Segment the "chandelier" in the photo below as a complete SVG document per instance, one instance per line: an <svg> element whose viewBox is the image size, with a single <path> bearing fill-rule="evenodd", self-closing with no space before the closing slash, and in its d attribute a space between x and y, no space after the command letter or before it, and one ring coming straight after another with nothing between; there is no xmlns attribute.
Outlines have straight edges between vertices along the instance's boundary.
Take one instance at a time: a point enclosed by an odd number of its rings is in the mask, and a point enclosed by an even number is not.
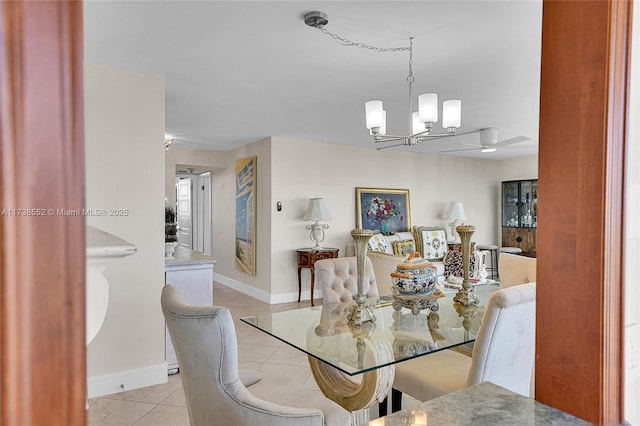
<svg viewBox="0 0 640 426"><path fill-rule="evenodd" d="M456 99L444 101L442 107L442 124L447 133L434 133L434 126L438 121L438 97L436 93L426 93L418 96L418 111L414 111L413 106L412 91L415 80L413 73L413 37L409 37L409 47L384 48L372 46L362 43L354 42L327 31L324 27L328 22L328 16L322 12L315 11L304 14L304 20L307 25L318 29L331 37L339 43L346 46L353 46L381 52L409 51L409 72L407 79L409 90L409 100L408 135L394 135L386 133L386 113L381 100L372 100L365 103L365 110L366 126L373 138L375 143L381 143L398 142L394 144L379 147L377 150L399 146L412 146L426 141L431 138L439 138L456 135L456 130L461 124L461 101Z"/></svg>

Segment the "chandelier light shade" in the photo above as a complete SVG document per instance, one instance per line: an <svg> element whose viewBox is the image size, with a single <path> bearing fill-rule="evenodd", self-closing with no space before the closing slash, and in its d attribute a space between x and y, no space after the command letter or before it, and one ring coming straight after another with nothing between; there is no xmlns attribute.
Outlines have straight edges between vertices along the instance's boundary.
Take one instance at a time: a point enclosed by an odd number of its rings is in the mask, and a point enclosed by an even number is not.
<svg viewBox="0 0 640 426"><path fill-rule="evenodd" d="M382 113L382 124L379 131L381 135L386 135L386 111L383 110Z"/></svg>
<svg viewBox="0 0 640 426"><path fill-rule="evenodd" d="M438 103L437 94L433 93L426 93L428 94L423 94L418 97L419 109L420 122L425 123L429 122L434 123L438 121Z"/></svg>
<svg viewBox="0 0 640 426"><path fill-rule="evenodd" d="M315 223L306 226L306 228L310 233L310 238L315 244L312 249L317 250L321 249L320 243L324 240L325 236L324 231L330 227L326 224L320 224L319 221L324 220L324 221L333 219L332 218L331 214L325 202L322 198L311 198L302 219L305 221L315 221Z"/></svg>
<svg viewBox="0 0 640 426"><path fill-rule="evenodd" d="M365 109L366 125L368 129L377 129L376 132L381 133L379 129L385 126L386 119L386 115L383 110L383 105L382 101L378 100L373 100L365 103Z"/></svg>
<svg viewBox="0 0 640 426"><path fill-rule="evenodd" d="M451 128L459 128L461 124L461 100L449 100L444 102L443 103L443 127L448 129Z"/></svg>
<svg viewBox="0 0 640 426"><path fill-rule="evenodd" d="M450 205L448 218L453 220L449 224L451 232L452 242L460 242L460 238L456 230L457 226L467 219L466 215L464 211L463 204L461 201L453 201Z"/></svg>

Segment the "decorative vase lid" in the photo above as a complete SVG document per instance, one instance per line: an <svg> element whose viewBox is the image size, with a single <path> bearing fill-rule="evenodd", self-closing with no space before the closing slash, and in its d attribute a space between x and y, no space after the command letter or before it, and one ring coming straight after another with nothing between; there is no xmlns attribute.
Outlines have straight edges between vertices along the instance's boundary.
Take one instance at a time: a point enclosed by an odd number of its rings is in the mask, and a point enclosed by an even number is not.
<svg viewBox="0 0 640 426"><path fill-rule="evenodd" d="M434 268L434 266L428 261L420 256L418 252L415 251L408 254L406 261L399 264L397 266L398 273L401 273L402 270L410 271L412 270L428 268Z"/></svg>

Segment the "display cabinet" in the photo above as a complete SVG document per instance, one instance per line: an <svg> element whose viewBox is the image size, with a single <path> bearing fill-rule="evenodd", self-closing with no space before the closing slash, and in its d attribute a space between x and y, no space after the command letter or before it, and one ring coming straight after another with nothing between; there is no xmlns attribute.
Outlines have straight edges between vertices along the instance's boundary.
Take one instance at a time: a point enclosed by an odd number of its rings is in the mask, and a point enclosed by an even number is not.
<svg viewBox="0 0 640 426"><path fill-rule="evenodd" d="M535 257L536 249L537 205L537 198L538 188L537 179L530 179L528 180L502 181L502 246L515 247L522 248L523 254Z"/></svg>

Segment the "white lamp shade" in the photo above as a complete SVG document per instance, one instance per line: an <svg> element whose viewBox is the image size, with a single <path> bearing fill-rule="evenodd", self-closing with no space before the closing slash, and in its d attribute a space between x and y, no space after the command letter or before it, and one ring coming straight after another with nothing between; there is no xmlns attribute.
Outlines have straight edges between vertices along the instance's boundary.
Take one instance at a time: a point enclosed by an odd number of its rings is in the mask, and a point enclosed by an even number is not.
<svg viewBox="0 0 640 426"><path fill-rule="evenodd" d="M379 134L382 135L386 135L386 111L383 110L382 112L383 116L382 124L379 129Z"/></svg>
<svg viewBox="0 0 640 426"><path fill-rule="evenodd" d="M332 219L331 214L326 204L322 198L311 198L309 202L306 212L303 216L303 220L308 221L313 221L328 220Z"/></svg>
<svg viewBox="0 0 640 426"><path fill-rule="evenodd" d="M412 115L412 134L414 135L425 131L425 125L419 119L419 113L417 112L413 112Z"/></svg>
<svg viewBox="0 0 640 426"><path fill-rule="evenodd" d="M437 94L433 93L426 93L428 94L423 94L418 97L419 111L419 116L420 122L425 123L430 122L434 123L438 121L438 105Z"/></svg>
<svg viewBox="0 0 640 426"><path fill-rule="evenodd" d="M465 212L464 213L463 203L459 201L453 201L455 202L451 202L449 213L449 217L450 219L459 220L466 220L467 218Z"/></svg>
<svg viewBox="0 0 640 426"><path fill-rule="evenodd" d="M366 127L370 130L377 127L377 128L386 127L383 122L384 118L383 109L383 105L382 101L378 100L373 100L365 103Z"/></svg>
<svg viewBox="0 0 640 426"><path fill-rule="evenodd" d="M443 103L443 128L459 128L461 124L461 100L449 100L444 102Z"/></svg>

